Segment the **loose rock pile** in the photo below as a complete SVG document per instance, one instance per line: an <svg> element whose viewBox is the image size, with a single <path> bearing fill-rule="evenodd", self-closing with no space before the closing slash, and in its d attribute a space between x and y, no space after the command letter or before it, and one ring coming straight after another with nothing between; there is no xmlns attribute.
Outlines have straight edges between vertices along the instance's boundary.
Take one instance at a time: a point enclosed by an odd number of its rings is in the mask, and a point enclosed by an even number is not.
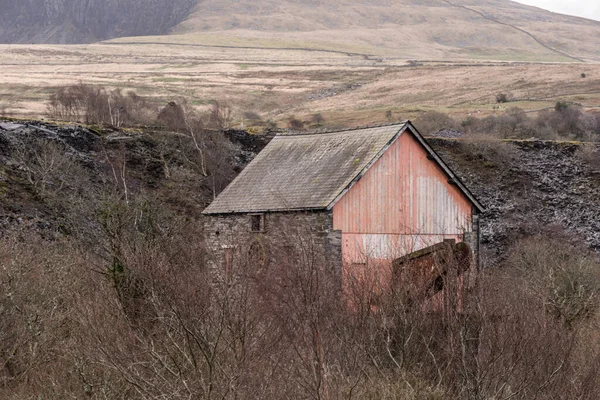
<svg viewBox="0 0 600 400"><path fill-rule="evenodd" d="M517 141L509 143L499 143L478 149L463 142L431 138L431 142L445 160L450 164L487 209L481 220L481 237L485 252L491 265L504 257L506 250L516 239L531 235L560 235L567 240L582 242L600 252L600 173L581 156L581 146L592 146L600 157L600 145L563 143L536 141ZM494 155L490 149L494 146L503 146L502 150Z"/></svg>

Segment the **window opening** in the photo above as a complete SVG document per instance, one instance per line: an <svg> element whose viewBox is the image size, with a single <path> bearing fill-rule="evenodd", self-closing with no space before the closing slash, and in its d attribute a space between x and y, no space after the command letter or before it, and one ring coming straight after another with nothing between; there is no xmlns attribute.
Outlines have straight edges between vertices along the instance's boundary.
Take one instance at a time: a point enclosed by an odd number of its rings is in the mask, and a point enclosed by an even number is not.
<svg viewBox="0 0 600 400"><path fill-rule="evenodd" d="M264 214L251 214L250 217L251 232L264 232Z"/></svg>

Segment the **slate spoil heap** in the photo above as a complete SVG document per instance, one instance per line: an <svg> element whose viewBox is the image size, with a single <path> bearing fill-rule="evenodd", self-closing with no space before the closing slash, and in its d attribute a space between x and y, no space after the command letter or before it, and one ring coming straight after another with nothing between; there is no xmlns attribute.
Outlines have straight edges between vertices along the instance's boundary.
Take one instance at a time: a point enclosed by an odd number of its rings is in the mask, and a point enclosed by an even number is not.
<svg viewBox="0 0 600 400"><path fill-rule="evenodd" d="M516 239L532 235L561 235L566 240L585 244L595 251L600 251L600 163L593 163L593 157L600 158L600 144L529 140L485 145L473 145L466 142L438 139L430 139L430 143L449 163L486 207L481 223L482 244L490 261L502 259L509 245ZM585 157L584 151L592 156Z"/></svg>
<svg viewBox="0 0 600 400"><path fill-rule="evenodd" d="M503 259L514 240L531 235L561 235L566 240L581 243L600 253L600 162L594 164L593 157L600 158L600 144L561 143L531 140L497 144L440 138L429 138L429 143L448 163L486 208L481 220L481 235L483 258L490 266ZM60 232L59 227L63 224L60 209L53 209L31 193L24 176L25 167L16 155L33 140L54 142L80 166L90 187L85 190L92 191L96 185L113 178L104 151L115 152L125 150L128 172L137 186L158 197L163 196L168 201L186 202L186 212L202 209L212 198L204 200L195 180L188 181L176 199L170 199L166 193L174 193L164 176L154 140L154 132L129 132L107 129L100 131L76 125L60 125L37 121L0 121L0 230L5 231L15 226L32 225L45 231ZM238 131L230 131L225 134L234 147L233 161L236 171L240 171L268 142L270 138ZM168 149L175 157L178 150Z"/></svg>

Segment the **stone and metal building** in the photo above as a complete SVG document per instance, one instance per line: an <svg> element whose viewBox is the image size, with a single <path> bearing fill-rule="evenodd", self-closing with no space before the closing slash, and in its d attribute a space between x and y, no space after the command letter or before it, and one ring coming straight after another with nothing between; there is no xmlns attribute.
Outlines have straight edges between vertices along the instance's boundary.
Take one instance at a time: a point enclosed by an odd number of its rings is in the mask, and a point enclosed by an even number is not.
<svg viewBox="0 0 600 400"><path fill-rule="evenodd" d="M330 131L281 133L274 138L204 212L206 241L213 254L226 263L228 253L240 243L260 239L261 243L274 245L292 229L302 228L304 233L339 271L341 279L364 269L390 270L394 260L448 240L468 243L475 260L479 258L478 216L483 210L482 206L409 121L400 123L378 126Z"/></svg>

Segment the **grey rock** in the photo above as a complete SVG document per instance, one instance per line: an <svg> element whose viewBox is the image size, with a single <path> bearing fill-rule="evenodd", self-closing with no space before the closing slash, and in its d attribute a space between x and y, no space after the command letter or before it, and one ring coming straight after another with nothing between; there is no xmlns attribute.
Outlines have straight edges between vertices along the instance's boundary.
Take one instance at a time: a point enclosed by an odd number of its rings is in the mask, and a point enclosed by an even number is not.
<svg viewBox="0 0 600 400"><path fill-rule="evenodd" d="M15 123L7 122L3 122L5 123L0 123L0 129L7 131L14 131L18 129L21 129L25 127L25 125Z"/></svg>
<svg viewBox="0 0 600 400"><path fill-rule="evenodd" d="M581 244L600 252L600 235L598 227L600 216L600 178L578 154L577 145L539 141L531 142L516 142L507 144L512 157L491 158L484 161L477 158L469 159L471 150L464 148L461 142L430 138L430 141L443 158L455 171L487 209L481 219L481 237L488 263L494 265L501 261L514 241L524 237L536 235L556 235L556 229L564 229L565 239ZM486 162L493 164L493 168L485 167Z"/></svg>

